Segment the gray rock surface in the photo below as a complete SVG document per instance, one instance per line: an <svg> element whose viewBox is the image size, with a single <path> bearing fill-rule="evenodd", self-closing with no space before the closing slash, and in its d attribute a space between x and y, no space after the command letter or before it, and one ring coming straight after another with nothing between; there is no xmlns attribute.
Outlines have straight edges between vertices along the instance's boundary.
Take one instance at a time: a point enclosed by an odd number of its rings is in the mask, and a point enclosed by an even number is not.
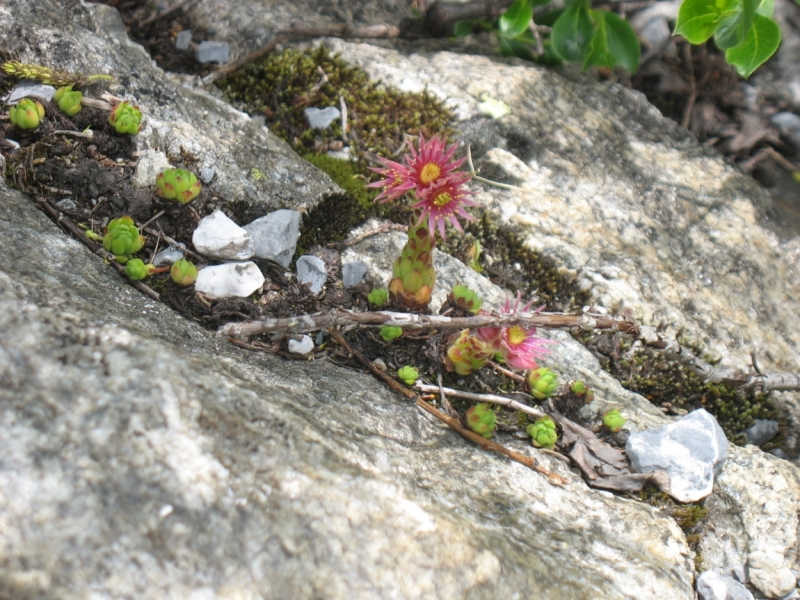
<svg viewBox="0 0 800 600"><path fill-rule="evenodd" d="M361 283L368 269L367 265L362 261L352 261L342 265L342 278L344 287L349 289Z"/></svg>
<svg viewBox="0 0 800 600"><path fill-rule="evenodd" d="M255 263L249 262L233 262L205 267L199 270L195 284L195 290L213 298L246 297L254 293L265 283L265 279L261 271Z"/></svg>
<svg viewBox="0 0 800 600"><path fill-rule="evenodd" d="M300 234L300 215L297 211L282 209L273 212L248 224L244 228L254 240L255 246L255 257L273 260L288 269L294 255L298 238Z"/></svg>
<svg viewBox="0 0 800 600"><path fill-rule="evenodd" d="M779 423L773 420L757 419L751 426L742 432L747 440L747 442L757 446L761 446L771 440L777 435L779 428Z"/></svg>
<svg viewBox="0 0 800 600"><path fill-rule="evenodd" d="M183 259L185 255L182 248L171 246L157 253L154 257L152 263L156 266L170 265L179 260Z"/></svg>
<svg viewBox="0 0 800 600"><path fill-rule="evenodd" d="M327 273L326 266L323 260L315 256L305 255L298 258L296 265L297 278L300 283L308 284L312 294L318 294L327 279Z"/></svg>
<svg viewBox="0 0 800 600"><path fill-rule="evenodd" d="M202 63L212 63L223 64L229 61L230 53L230 46L229 42L211 41L206 40L201 42L198 46L195 55L197 62Z"/></svg>
<svg viewBox="0 0 800 600"><path fill-rule="evenodd" d="M175 46L177 50L184 51L189 49L192 39L192 30L182 30L178 32L175 41Z"/></svg>
<svg viewBox="0 0 800 600"><path fill-rule="evenodd" d="M743 585L734 579L732 576L720 574L713 570L703 572L698 578L696 584L699 600L754 600L752 593Z"/></svg>
<svg viewBox="0 0 800 600"><path fill-rule="evenodd" d="M131 180L132 184L137 187L148 188L155 188L157 176L166 169L171 167L169 160L165 153L154 149L148 149L141 152L134 174Z"/></svg>
<svg viewBox="0 0 800 600"><path fill-rule="evenodd" d="M255 243L248 231L239 226L220 210L216 211L200 220L192 236L192 243L197 252L207 257L222 260L246 260L253 257L255 253Z"/></svg>
<svg viewBox="0 0 800 600"><path fill-rule="evenodd" d="M133 290L91 253L66 238L23 198L0 185L0 233L7 242L7 257L0 265L0 543L0 598L109 597L330 598L425 597L694 598L692 559L676 523L647 506L590 489L562 464L510 436L508 446L535 456L571 482L558 489L524 467L479 450L409 406L371 378L324 362L307 363L240 351ZM529 242L574 271L592 288L593 301L615 311L627 308L668 332L686 326L732 365L747 365L751 345L767 348L761 364L791 368L796 363L797 240L763 220L763 195L713 153L699 147L626 90L520 63L445 53L405 54L368 45L340 44L345 56L405 89L430 89L455 107L482 170L521 181L524 193L485 189L480 196L504 218L528 228ZM7 0L0 7L0 34L17 58L69 70L125 74L111 91L138 100L148 121L136 144L178 154L182 145L217 170L212 191L231 199L245 200L266 212L278 207L308 208L336 187L253 121L205 92L182 87L191 77L165 77L138 46L128 42L117 13L101 5ZM699 545L707 568L744 564L758 550L776 557L779 565L766 585L776 585L798 559L798 476L796 467L751 448L732 448L706 504L710 514ZM256 48L270 32L300 18L316 24L346 20L395 22L407 14L403 2L303 5L200 0L193 10L224 34L228 26L245 52ZM582 378L597 391L589 415L620 407L634 432L672 421L603 373L596 359L565 334L555 334L560 342L546 363L566 378ZM377 236L358 245L373 278L384 279L404 236ZM457 280L488 286L477 275L437 251L440 301ZM487 120L478 109L484 91L513 110L505 117ZM490 303L503 302L502 290L480 287Z"/></svg>
<svg viewBox="0 0 800 600"><path fill-rule="evenodd" d="M626 452L634 472L642 473L664 469L670 476L670 495L681 502L697 502L711 493L715 476L721 469L727 456L728 442L723 431L713 416L702 408L667 426L634 433L629 436L626 446Z"/></svg>

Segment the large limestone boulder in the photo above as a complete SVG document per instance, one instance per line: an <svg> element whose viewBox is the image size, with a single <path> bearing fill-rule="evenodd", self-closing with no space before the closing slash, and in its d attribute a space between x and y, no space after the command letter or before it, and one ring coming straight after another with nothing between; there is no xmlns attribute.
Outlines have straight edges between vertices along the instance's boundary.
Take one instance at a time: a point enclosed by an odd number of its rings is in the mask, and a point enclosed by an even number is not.
<svg viewBox="0 0 800 600"><path fill-rule="evenodd" d="M683 534L673 521L646 505L591 489L561 462L537 453L543 465L567 479L565 487L552 486L536 472L472 446L369 377L325 363L292 362L239 350L132 289L88 250L62 235L26 198L2 183L0 187L0 232L7 252L0 266L0 596L19 598L107 597L256 598L489 598L527 596L570 598L693 598L693 562ZM756 218L765 201L756 188L717 157L695 144L628 91L514 62L440 52L422 55L341 42L336 49L402 88L428 88L452 101L483 165L514 178L528 192L483 191L482 197L504 217L530 227L530 243L579 273L600 305L694 330L733 365L742 363L747 344L762 340L784 354L769 365L796 368L795 338L779 339L778 318L795 319L791 256L796 237L778 238ZM115 94L137 100L148 117L148 127L136 138L141 150L185 147L216 169L215 192L268 207L308 208L336 186L252 120L203 91L176 86L126 36L117 14L106 6L8 0L0 7L0 33L16 58L69 70L118 73ZM701 541L707 567L732 568L764 555L777 559L779 572L759 574L767 588L797 561L798 474L795 466L755 451L734 448L708 504L714 530ZM661 425L669 419L605 374L591 354L562 334L550 363L567 377L583 377L598 390L597 409L621 407L633 431ZM249 28L313 13L307 6L237 3ZM500 122L481 115L478 103L484 90L513 108ZM372 240L357 250L377 268L389 264L390 241ZM441 282L467 276L464 266L440 255ZM750 284L759 288L749 303L764 313L761 333L746 320ZM699 265L712 274L718 299L693 277ZM764 248L774 262L764 271L757 249ZM513 144L519 131L535 133L530 143ZM502 297L485 282L474 281L489 298ZM510 441L516 451L534 453L526 443Z"/></svg>

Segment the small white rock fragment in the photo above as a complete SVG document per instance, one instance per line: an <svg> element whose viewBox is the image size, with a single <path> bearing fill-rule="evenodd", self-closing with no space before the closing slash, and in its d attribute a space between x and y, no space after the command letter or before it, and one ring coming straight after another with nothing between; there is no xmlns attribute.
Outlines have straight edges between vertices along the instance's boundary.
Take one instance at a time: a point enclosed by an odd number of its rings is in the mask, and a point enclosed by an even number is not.
<svg viewBox="0 0 800 600"><path fill-rule="evenodd" d="M298 258L296 265L297 277L299 282L310 285L310 290L313 294L317 294L321 289L327 279L327 269L323 260L315 256L305 255Z"/></svg>
<svg viewBox="0 0 800 600"><path fill-rule="evenodd" d="M334 107L327 107L323 109L313 107L309 107L304 110L304 112L311 128L320 129L327 129L334 120L338 119L342 115L338 108Z"/></svg>
<svg viewBox="0 0 800 600"><path fill-rule="evenodd" d="M754 600L753 596L747 588L732 577L728 575L722 575L713 570L709 570L702 573L698 578L696 584L697 592L700 600Z"/></svg>
<svg viewBox="0 0 800 600"><path fill-rule="evenodd" d="M5 104L15 104L20 100L26 97L34 97L47 101L51 100L57 89L50 85L41 84L32 80L21 80L15 88L13 89L5 100Z"/></svg>
<svg viewBox="0 0 800 600"><path fill-rule="evenodd" d="M241 262L237 263L227 263L206 267L200 270L195 285L195 290L214 298L241 297L246 297L257 291L265 283L265 278L255 263L251 262Z"/></svg>
<svg viewBox="0 0 800 600"><path fill-rule="evenodd" d="M307 354L313 350L314 346L313 340L307 335L302 335L301 340L291 339L288 342L288 348L291 353L303 355Z"/></svg>
<svg viewBox="0 0 800 600"><path fill-rule="evenodd" d="M141 152L134 174L131 180L132 184L136 187L143 188L155 188L156 178L162 171L171 167L168 159L165 153L152 149L148 149Z"/></svg>
<svg viewBox="0 0 800 600"><path fill-rule="evenodd" d="M152 263L158 267L166 265L170 265L184 258L184 253L182 249L174 246L170 246L156 254L153 259Z"/></svg>
<svg viewBox="0 0 800 600"><path fill-rule="evenodd" d="M215 175L216 171L215 167L204 167L200 169L200 180L205 184L209 184L213 179Z"/></svg>
<svg viewBox="0 0 800 600"><path fill-rule="evenodd" d="M192 39L192 31L189 29L185 30L181 30L177 35L175 42L175 46L177 50L184 51L189 49Z"/></svg>
<svg viewBox="0 0 800 600"><path fill-rule="evenodd" d="M783 598L795 589L797 585L797 581L791 570L784 566L784 556L778 552L755 551L749 554L747 564L750 583L768 598Z"/></svg>
<svg viewBox="0 0 800 600"><path fill-rule="evenodd" d="M343 286L347 289L351 288L361 283L367 271L367 264L360 260L345 263L342 267Z"/></svg>
<svg viewBox="0 0 800 600"><path fill-rule="evenodd" d="M280 209L252 222L244 227L254 241L255 247L255 256L259 258L273 260L287 269L295 252L297 241L299 237L300 219L300 213L292 210Z"/></svg>
<svg viewBox="0 0 800 600"><path fill-rule="evenodd" d="M222 260L245 260L251 258L255 253L255 246L253 240L246 230L237 225L221 211L217 210L210 215L203 218L193 233L192 242L197 252L205 256Z"/></svg>
<svg viewBox="0 0 800 600"><path fill-rule="evenodd" d="M714 417L703 409L699 409L671 424L663 427L632 433L629 437L626 447L632 470L641 473L662 469L668 472L670 479L670 495L681 502L696 502L710 494L713 487L714 477L721 469L727 455L728 443L724 433Z"/></svg>
<svg viewBox="0 0 800 600"><path fill-rule="evenodd" d="M228 62L230 55L230 44L226 42L212 41L202 41L195 52L195 56L198 63L214 63L223 64Z"/></svg>

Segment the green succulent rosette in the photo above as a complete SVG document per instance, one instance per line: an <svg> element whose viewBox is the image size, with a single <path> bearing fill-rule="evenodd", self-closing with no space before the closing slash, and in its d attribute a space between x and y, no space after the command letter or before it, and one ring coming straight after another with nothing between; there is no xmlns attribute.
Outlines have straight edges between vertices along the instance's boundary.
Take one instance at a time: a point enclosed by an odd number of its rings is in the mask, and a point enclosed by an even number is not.
<svg viewBox="0 0 800 600"><path fill-rule="evenodd" d="M471 430L485 438L490 438L496 426L496 414L486 403L473 406L468 409L466 413L466 421Z"/></svg>
<svg viewBox="0 0 800 600"><path fill-rule="evenodd" d="M389 285L389 291L393 296L396 302L412 310L422 310L429 304L436 277L432 260L435 241L429 231L426 222L410 226L408 232L408 240L401 252L401 256L396 259L393 265L393 277Z"/></svg>
<svg viewBox="0 0 800 600"><path fill-rule="evenodd" d="M626 423L627 419L623 417L618 409L614 409L607 412L603 416L603 423L610 431L615 433L621 430Z"/></svg>
<svg viewBox="0 0 800 600"><path fill-rule="evenodd" d="M549 369L545 368L541 368L530 371L528 375L528 382L530 389L532 395L539 400L543 400L552 396L558 385L557 377L555 373Z"/></svg>
<svg viewBox="0 0 800 600"><path fill-rule="evenodd" d="M173 263L170 269L170 276L175 283L182 286L187 286L192 284L197 280L198 271L195 265L186 259L181 259Z"/></svg>
<svg viewBox="0 0 800 600"><path fill-rule="evenodd" d="M419 377L419 371L415 368L411 366L403 366L397 373L398 377L408 385L412 385L416 382Z"/></svg>
<svg viewBox="0 0 800 600"><path fill-rule="evenodd" d="M486 344L476 335L471 333L470 329L464 329L456 336L449 337L451 341L446 354L445 362L446 368L450 371L454 371L460 375L468 375L484 366L494 353L491 347Z"/></svg>
<svg viewBox="0 0 800 600"><path fill-rule="evenodd" d="M532 444L536 447L540 448L553 449L558 439L558 434L555 423L552 418L547 415L536 420L533 424L528 426L526 430L532 439Z"/></svg>
<svg viewBox="0 0 800 600"><path fill-rule="evenodd" d="M156 179L156 190L159 197L168 200L176 200L182 204L186 204L198 196L202 187L196 176L188 170L177 168L169 168L160 173Z"/></svg>
<svg viewBox="0 0 800 600"><path fill-rule="evenodd" d="M451 303L466 310L472 314L478 314L482 306L482 299L477 293L473 291L465 285L458 284L453 287L450 296Z"/></svg>
<svg viewBox="0 0 800 600"><path fill-rule="evenodd" d="M153 273L157 268L151 264L146 264L140 259L134 258L127 261L125 265L125 273L131 280L138 281L147 277Z"/></svg>
<svg viewBox="0 0 800 600"><path fill-rule="evenodd" d="M9 110L9 121L21 129L35 129L39 124L45 113L44 108L40 102L29 98L22 98L16 106L12 106Z"/></svg>
<svg viewBox="0 0 800 600"><path fill-rule="evenodd" d="M388 343L402 336L404 330L400 327L392 326L382 326L379 332L379 334L384 341Z"/></svg>
<svg viewBox="0 0 800 600"><path fill-rule="evenodd" d="M68 117L72 117L79 113L81 109L82 93L79 91L73 91L71 85L70 85L59 88L53 96L53 101L56 102L60 110L65 113Z"/></svg>
<svg viewBox="0 0 800 600"><path fill-rule="evenodd" d="M105 249L115 255L116 260L121 263L126 263L129 256L139 251L144 245L145 240L134 223L133 219L127 216L123 216L110 222L107 228L107 232L103 239L103 245Z"/></svg>
<svg viewBox="0 0 800 600"><path fill-rule="evenodd" d="M142 124L142 114L138 108L125 100L115 107L111 112L108 121L118 133L122 134L135 135L141 130Z"/></svg>
<svg viewBox="0 0 800 600"><path fill-rule="evenodd" d="M385 289L375 288L368 293L367 299L370 304L378 308L381 308L387 304L389 292Z"/></svg>

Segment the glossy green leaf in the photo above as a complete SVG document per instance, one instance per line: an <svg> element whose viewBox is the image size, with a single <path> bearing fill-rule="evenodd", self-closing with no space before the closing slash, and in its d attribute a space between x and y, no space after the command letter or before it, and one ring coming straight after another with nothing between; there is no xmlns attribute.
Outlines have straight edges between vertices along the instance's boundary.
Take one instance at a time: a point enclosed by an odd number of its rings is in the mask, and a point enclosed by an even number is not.
<svg viewBox="0 0 800 600"><path fill-rule="evenodd" d="M527 0L516 0L505 12L498 20L498 28L503 37L514 38L521 34L528 29L530 23L533 16L533 10Z"/></svg>
<svg viewBox="0 0 800 600"><path fill-rule="evenodd" d="M498 39L500 46L501 54L504 56L513 56L533 61L537 59L527 44L519 39L512 39L498 34Z"/></svg>
<svg viewBox="0 0 800 600"><path fill-rule="evenodd" d="M590 11L595 25L595 33L589 46L583 62L583 68L586 69L591 66L605 67L612 68L614 65L614 60L609 50L608 46L607 29L605 25L604 11Z"/></svg>
<svg viewBox="0 0 800 600"><path fill-rule="evenodd" d="M563 13L554 24L551 34L551 39L554 50L565 60L576 62L584 62L587 52L595 34L595 28L584 0L579 0Z"/></svg>
<svg viewBox="0 0 800 600"><path fill-rule="evenodd" d="M773 55L780 43L781 36L779 26L772 20L757 13L754 17L753 24L744 43L727 50L725 55L727 61L735 66L740 76L748 78L752 72Z"/></svg>
<svg viewBox="0 0 800 600"><path fill-rule="evenodd" d="M774 0L762 0L757 9L756 13L769 18L773 18L774 8ZM800 6L800 0L796 0L798 3Z"/></svg>
<svg viewBox="0 0 800 600"><path fill-rule="evenodd" d="M714 33L721 19L726 16L736 12L737 0L684 0L679 10L675 31L675 35L681 35L693 44L701 44L710 38Z"/></svg>
<svg viewBox="0 0 800 600"><path fill-rule="evenodd" d="M602 13L604 17L608 50L614 61L614 66L620 65L632 74L638 70L641 51L639 40L635 31L628 21L613 12L607 11L593 11L593 14Z"/></svg>
<svg viewBox="0 0 800 600"><path fill-rule="evenodd" d="M754 16L761 0L742 0L742 2L734 6L733 9L722 15L714 34L714 38L715 42L719 48L725 50L741 44L745 42L752 26Z"/></svg>
<svg viewBox="0 0 800 600"><path fill-rule="evenodd" d="M462 38L470 34L473 30L477 22L473 19L467 19L465 20L460 20L455 22L453 31L456 38Z"/></svg>

